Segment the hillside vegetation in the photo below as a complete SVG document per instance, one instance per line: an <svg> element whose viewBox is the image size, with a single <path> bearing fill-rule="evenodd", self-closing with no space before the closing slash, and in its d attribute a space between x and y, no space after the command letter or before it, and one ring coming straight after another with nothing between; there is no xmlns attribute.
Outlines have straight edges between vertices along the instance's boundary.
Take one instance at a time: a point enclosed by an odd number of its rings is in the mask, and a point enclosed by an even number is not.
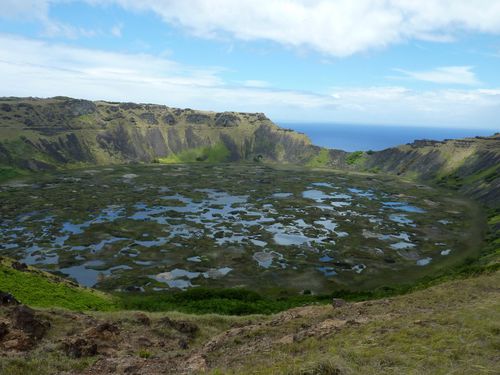
<svg viewBox="0 0 500 375"><path fill-rule="evenodd" d="M280 163L303 163L319 151L305 135L279 128L261 113L213 112L174 108L158 105L128 103L94 102L61 97L49 99L19 98L0 98L0 179L15 176L21 170L47 170L60 167L69 167L90 164L111 164L135 162L215 162L249 160L264 160Z"/></svg>
<svg viewBox="0 0 500 375"><path fill-rule="evenodd" d="M50 99L4 98L0 100L0 182L20 178L29 173L82 166L147 162L170 163L215 163L231 161L305 165L309 167L356 171L371 174L393 174L417 184L419 180L454 190L481 203L488 219L483 245L475 257L412 284L360 292L340 291L330 295L299 295L295 298L270 297L239 289L194 289L188 292L161 295L106 294L2 257L0 261L0 292L9 292L0 299L0 373L7 375L36 374L302 374L497 374L500 336L500 135L440 142L420 141L377 152L347 152L314 147L304 135L279 128L263 115L231 112L216 113L145 104L94 102L59 97Z"/></svg>

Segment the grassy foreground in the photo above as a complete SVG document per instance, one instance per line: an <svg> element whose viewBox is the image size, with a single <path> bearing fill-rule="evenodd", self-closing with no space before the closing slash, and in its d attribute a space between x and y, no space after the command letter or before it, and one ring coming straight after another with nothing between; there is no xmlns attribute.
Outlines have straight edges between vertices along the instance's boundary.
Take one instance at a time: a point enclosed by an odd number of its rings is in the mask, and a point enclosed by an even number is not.
<svg viewBox="0 0 500 375"><path fill-rule="evenodd" d="M12 268L12 261L6 258L0 258L0 290L6 292L12 293L19 301L28 305L38 307L58 307L73 310L110 310L116 307L116 299L104 293L91 289L81 287L45 272L39 271L30 267L28 270L22 271Z"/></svg>
<svg viewBox="0 0 500 375"><path fill-rule="evenodd" d="M269 316L256 315L243 317L208 315L197 316L173 312L142 314L140 321L137 313L131 311L74 313L56 309L40 310L39 314L52 322L50 331L34 350L24 354L6 355L0 351L0 373L7 375L30 374L101 374L122 373L128 368L139 374L189 374L194 373L231 374L497 374L500 342L500 272L493 273L443 283L427 289L392 298L352 303L336 308L329 306L311 306L297 308ZM83 337L96 325L104 321L118 326L119 333L97 342L105 348L103 353L92 357L67 358L60 345L70 335L76 334ZM197 328L195 333L187 335L161 325L165 318L195 324ZM188 343L179 348L176 343L182 338ZM148 317L150 321L144 326L144 315ZM0 320L4 314L0 309Z"/></svg>

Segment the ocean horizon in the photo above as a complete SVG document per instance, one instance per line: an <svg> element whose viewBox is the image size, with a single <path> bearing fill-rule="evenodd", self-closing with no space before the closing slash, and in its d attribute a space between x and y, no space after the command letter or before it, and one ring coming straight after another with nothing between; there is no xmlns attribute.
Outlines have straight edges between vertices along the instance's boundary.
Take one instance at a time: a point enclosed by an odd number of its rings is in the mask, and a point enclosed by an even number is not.
<svg viewBox="0 0 500 375"><path fill-rule="evenodd" d="M338 149L346 151L366 151L370 150L377 151L396 146L412 142L418 139L426 139L437 140L454 139L467 137L484 136L492 135L500 130L488 129L479 129L432 127L406 126L378 125L345 124L335 123L300 123L276 122L282 127L291 129L306 134L315 145L333 149Z"/></svg>

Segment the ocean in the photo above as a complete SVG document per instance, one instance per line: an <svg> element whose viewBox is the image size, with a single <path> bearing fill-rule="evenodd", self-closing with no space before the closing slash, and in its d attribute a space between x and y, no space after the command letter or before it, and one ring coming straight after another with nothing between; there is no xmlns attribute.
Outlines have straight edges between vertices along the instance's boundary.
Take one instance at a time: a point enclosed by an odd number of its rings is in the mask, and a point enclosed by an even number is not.
<svg viewBox="0 0 500 375"><path fill-rule="evenodd" d="M372 150L376 151L411 142L417 139L426 139L439 140L468 137L481 136L486 136L494 134L495 130L489 129L471 129L449 128L425 127L391 126L369 125L355 125L331 123L332 124L282 123L278 123L281 127L288 128L304 133L312 140L313 144L320 146L348 151L355 151L359 150L364 151ZM500 133L500 128L496 131Z"/></svg>

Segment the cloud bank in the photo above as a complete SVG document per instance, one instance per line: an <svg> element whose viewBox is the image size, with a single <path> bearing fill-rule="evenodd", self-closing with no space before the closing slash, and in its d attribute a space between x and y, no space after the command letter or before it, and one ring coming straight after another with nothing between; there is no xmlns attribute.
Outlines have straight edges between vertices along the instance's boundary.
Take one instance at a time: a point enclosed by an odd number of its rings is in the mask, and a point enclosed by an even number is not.
<svg viewBox="0 0 500 375"><path fill-rule="evenodd" d="M130 54L110 52L0 34L0 95L33 96L46 97L64 95L80 98L158 103L179 107L188 107L221 111L228 110L266 112L273 120L290 121L306 118L310 121L378 123L406 125L424 124L442 126L476 127L498 129L498 114L500 110L500 89L481 89L457 90L447 89L420 91L399 87L333 87L325 92L310 92L276 89L261 81L227 82L218 68L185 66L168 59L146 54Z"/></svg>
<svg viewBox="0 0 500 375"><path fill-rule="evenodd" d="M500 1L496 0L307 0L143 0L86 0L93 5L104 5L115 4L129 10L154 12L166 22L178 26L199 37L206 38L232 38L245 41L266 40L294 48L313 50L327 55L341 57L380 48L410 40L450 41L460 32L467 31L496 34L500 33Z"/></svg>
<svg viewBox="0 0 500 375"><path fill-rule="evenodd" d="M444 42L453 40L461 31L500 34L500 1L496 0L305 0L107 0L79 0L95 6L116 5L130 11L154 13L167 23L179 27L196 36L203 38L227 38L245 41L265 40L300 50L313 50L329 56L343 57L362 52L379 49L407 41L416 40ZM2 0L0 17L12 17L37 19L45 23L48 33L65 33L69 36L88 35L92 30L80 30L50 19L49 14L51 4L67 2L69 0Z"/></svg>

